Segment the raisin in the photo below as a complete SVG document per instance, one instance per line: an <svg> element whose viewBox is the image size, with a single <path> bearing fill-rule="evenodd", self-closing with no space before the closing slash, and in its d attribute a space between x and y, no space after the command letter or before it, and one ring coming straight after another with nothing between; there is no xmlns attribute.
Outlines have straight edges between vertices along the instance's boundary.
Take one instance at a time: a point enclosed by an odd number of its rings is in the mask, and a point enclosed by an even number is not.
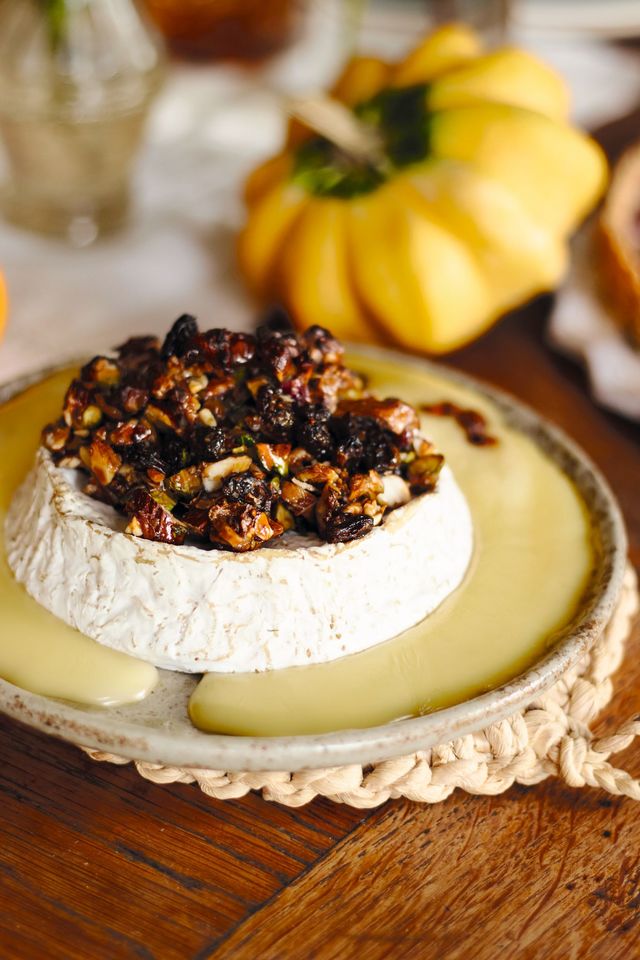
<svg viewBox="0 0 640 960"><path fill-rule="evenodd" d="M268 310L260 322L259 328L263 326L275 331L288 333L293 331L293 326L290 315L282 305L275 305Z"/></svg>
<svg viewBox="0 0 640 960"><path fill-rule="evenodd" d="M319 460L329 460L333 458L335 445L329 426L330 413L326 408L318 404L307 406L301 409L298 414L296 436L298 445L308 450Z"/></svg>
<svg viewBox="0 0 640 960"><path fill-rule="evenodd" d="M187 446L178 438L171 434L163 434L160 439L160 455L162 463L165 465L166 473L171 474L175 474L188 465L190 457Z"/></svg>
<svg viewBox="0 0 640 960"><path fill-rule="evenodd" d="M265 385L259 389L256 399L256 403L261 422L261 426L267 438L280 443L289 440L295 424L295 418L292 402L273 386Z"/></svg>
<svg viewBox="0 0 640 960"><path fill-rule="evenodd" d="M208 428L204 427L197 427L192 437L192 442L195 460L210 462L218 460L230 453L234 445L233 440L223 428L217 427Z"/></svg>
<svg viewBox="0 0 640 960"><path fill-rule="evenodd" d="M329 543L340 543L347 542L358 539L366 535L373 527L373 519L363 514L357 514L337 513L328 518L326 524L326 538Z"/></svg>
<svg viewBox="0 0 640 960"><path fill-rule="evenodd" d="M331 418L331 428L337 440L336 461L338 465L347 469L351 473L362 473L372 469L382 473L395 470L399 462L399 451L396 438L382 427L379 422L370 417L357 415L352 412Z"/></svg>
<svg viewBox="0 0 640 960"><path fill-rule="evenodd" d="M201 362L208 362L214 367L224 372L230 372L234 366L246 363L253 357L255 348L253 338L245 334L235 333L222 329L212 329L194 337L184 355L184 362L189 365Z"/></svg>
<svg viewBox="0 0 640 960"><path fill-rule="evenodd" d="M186 351L190 342L198 333L198 327L197 320L191 314L183 314L173 324L166 336L161 349L161 356L165 359L171 356L182 357Z"/></svg>
<svg viewBox="0 0 640 960"><path fill-rule="evenodd" d="M157 470L163 474L167 472L165 464L155 444L148 442L139 442L125 449L120 447L120 452L127 462L133 466L143 471L151 470Z"/></svg>
<svg viewBox="0 0 640 960"><path fill-rule="evenodd" d="M244 502L268 512L272 509L274 494L270 486L262 479L255 477L248 472L231 475L225 480L220 491L222 498L232 501Z"/></svg>

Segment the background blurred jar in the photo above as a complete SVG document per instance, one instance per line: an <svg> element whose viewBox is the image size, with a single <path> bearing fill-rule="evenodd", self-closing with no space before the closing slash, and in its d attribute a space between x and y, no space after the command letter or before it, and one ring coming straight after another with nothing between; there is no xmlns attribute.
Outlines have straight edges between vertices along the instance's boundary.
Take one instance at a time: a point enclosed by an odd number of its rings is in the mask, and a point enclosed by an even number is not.
<svg viewBox="0 0 640 960"><path fill-rule="evenodd" d="M229 59L250 62L258 62L282 50L294 37L302 0L144 0L152 17L165 36L172 51L181 56L193 59Z"/></svg>
<svg viewBox="0 0 640 960"><path fill-rule="evenodd" d="M76 245L84 245L122 223L128 210L131 169L138 149L149 104L159 86L162 73L162 45L133 0L0 0L0 133L6 161L6 177L0 196L5 217L26 228L64 236Z"/></svg>

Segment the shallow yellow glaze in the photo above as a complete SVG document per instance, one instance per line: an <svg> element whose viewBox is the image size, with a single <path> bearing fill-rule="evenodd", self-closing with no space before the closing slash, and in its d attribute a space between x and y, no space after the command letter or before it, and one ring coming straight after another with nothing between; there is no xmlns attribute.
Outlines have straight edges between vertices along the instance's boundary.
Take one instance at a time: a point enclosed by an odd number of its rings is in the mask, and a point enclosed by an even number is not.
<svg viewBox="0 0 640 960"><path fill-rule="evenodd" d="M191 721L203 730L250 735L306 734L369 726L451 705L517 675L542 653L556 631L569 621L584 590L592 565L592 549L586 509L572 484L528 438L506 427L494 405L476 394L416 368L358 357L352 364L367 374L375 392L399 396L415 404L448 399L484 412L500 442L496 447L472 448L453 421L424 416L423 427L444 452L469 503L474 521L476 545L473 565L464 583L438 610L419 625L387 643L331 663L256 674L208 674L190 697Z"/></svg>
<svg viewBox="0 0 640 960"><path fill-rule="evenodd" d="M155 684L158 676L155 667L104 647L63 623L37 604L14 579L7 564L3 535L0 539L0 677L36 693L91 705L112 705L140 700L148 694ZM4 517L14 491L31 467L42 426L59 415L63 396L70 379L70 371L65 371L32 388L0 408L0 531L4 531Z"/></svg>

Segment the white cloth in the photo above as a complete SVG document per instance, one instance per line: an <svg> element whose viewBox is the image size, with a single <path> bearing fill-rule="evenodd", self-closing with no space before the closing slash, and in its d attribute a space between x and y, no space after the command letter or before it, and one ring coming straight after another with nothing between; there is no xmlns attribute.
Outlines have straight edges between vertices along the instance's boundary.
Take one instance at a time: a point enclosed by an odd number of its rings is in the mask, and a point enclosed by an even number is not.
<svg viewBox="0 0 640 960"><path fill-rule="evenodd" d="M595 399L605 407L631 418L640 419L640 351L630 345L598 295L596 288L597 274L590 256L590 233L586 228L575 241L570 274L556 298L550 319L549 340L560 350L583 361L586 367Z"/></svg>

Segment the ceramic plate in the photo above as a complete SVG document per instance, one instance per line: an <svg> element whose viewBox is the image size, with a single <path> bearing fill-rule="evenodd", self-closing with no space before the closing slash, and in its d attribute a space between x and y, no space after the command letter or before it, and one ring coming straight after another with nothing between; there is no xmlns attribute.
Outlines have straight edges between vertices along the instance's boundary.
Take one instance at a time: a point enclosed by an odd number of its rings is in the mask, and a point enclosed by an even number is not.
<svg viewBox="0 0 640 960"><path fill-rule="evenodd" d="M626 539L620 511L605 481L584 454L560 431L511 397L465 376L421 360L370 348L354 348L350 352L357 365L357 354L402 365L415 371L431 372L474 391L495 404L509 426L526 434L572 479L587 506L595 536L601 545L584 602L548 653L525 672L504 685L459 704L420 717L392 722L382 726L317 735L264 738L205 734L191 726L185 707L197 680L189 675L160 671L160 685L140 704L104 709L86 708L29 693L0 680L0 710L32 727L74 742L131 758L170 765L232 771L271 770L295 770L356 763L364 764L426 748L484 727L522 709L549 686L591 646L609 620L620 592L626 557ZM5 401L46 374L42 372L0 388L0 402Z"/></svg>

